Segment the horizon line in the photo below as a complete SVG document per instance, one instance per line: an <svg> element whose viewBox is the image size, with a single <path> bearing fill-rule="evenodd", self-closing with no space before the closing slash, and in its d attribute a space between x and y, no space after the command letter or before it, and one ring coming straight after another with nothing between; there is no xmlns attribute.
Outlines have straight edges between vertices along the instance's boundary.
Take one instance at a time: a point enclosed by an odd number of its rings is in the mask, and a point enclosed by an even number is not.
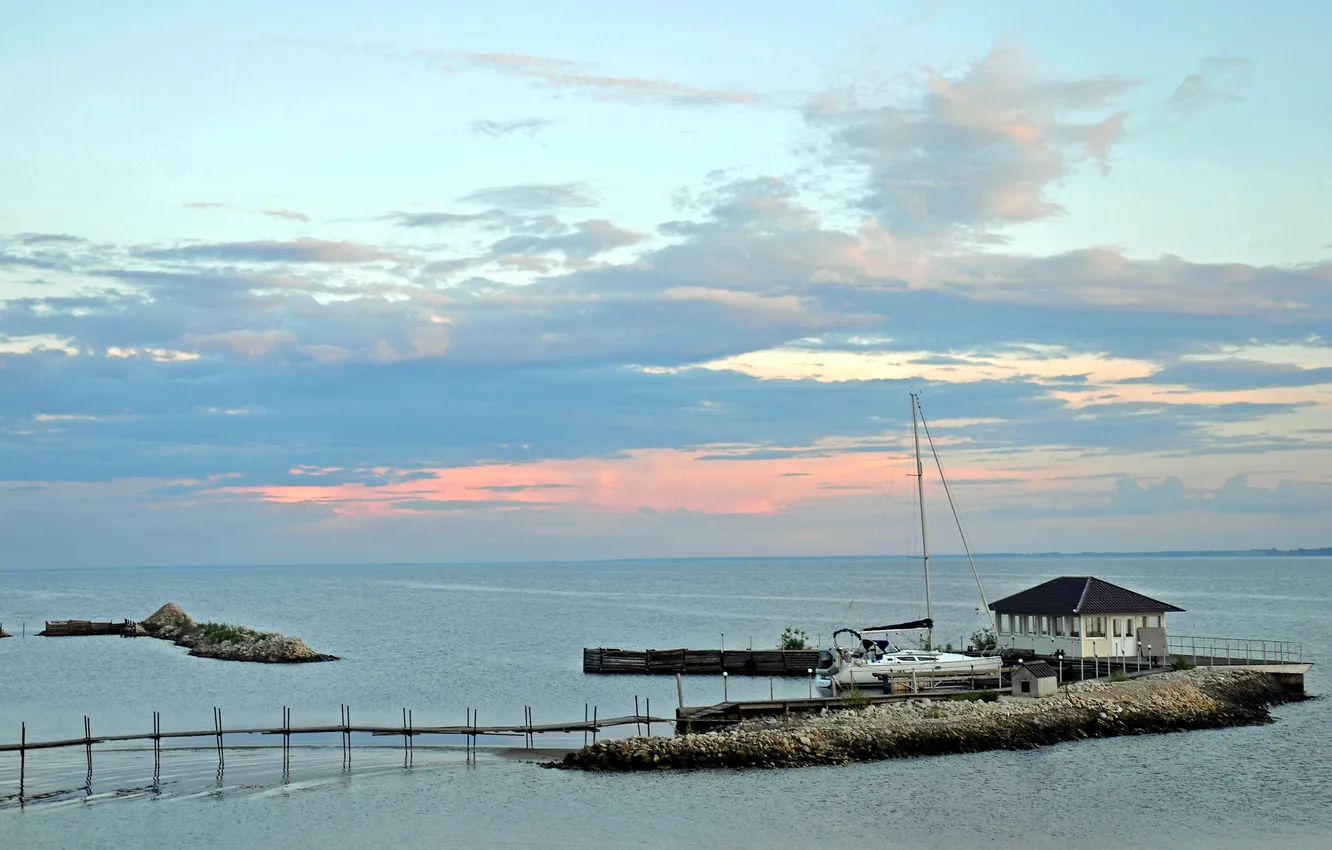
<svg viewBox="0 0 1332 850"><path fill-rule="evenodd" d="M473 566L539 566L689 562L694 561L722 561L726 562L767 561L857 560L878 559L893 561L922 559L917 555L890 555L867 553L854 555L746 556L676 556L539 560L502 560L488 561L464 560L361 562L216 563L141 565L119 564L36 567L0 567L0 573L46 571L217 569L258 569L314 567L333 568L364 567ZM1109 552L1084 551L1002 552L973 553L970 557L978 559L1013 558L1087 558L1200 557L1257 557L1286 555L1300 557L1332 557L1332 546L1289 549L1270 548L1131 551ZM931 554L930 559L967 559L966 553Z"/></svg>

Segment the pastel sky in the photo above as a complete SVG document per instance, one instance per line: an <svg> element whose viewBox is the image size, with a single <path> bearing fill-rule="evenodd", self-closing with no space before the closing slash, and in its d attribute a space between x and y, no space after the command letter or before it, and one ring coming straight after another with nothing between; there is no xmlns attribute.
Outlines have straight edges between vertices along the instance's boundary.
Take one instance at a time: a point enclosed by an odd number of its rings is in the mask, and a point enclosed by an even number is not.
<svg viewBox="0 0 1332 850"><path fill-rule="evenodd" d="M1248 3L858 2L362 2L51 1L5 12L0 44L0 567L521 560L732 555L903 554L913 549L909 391L919 391L973 547L981 552L1328 546L1332 541L1332 78L1332 8L1321 2ZM933 549L960 551L937 480L929 480Z"/></svg>

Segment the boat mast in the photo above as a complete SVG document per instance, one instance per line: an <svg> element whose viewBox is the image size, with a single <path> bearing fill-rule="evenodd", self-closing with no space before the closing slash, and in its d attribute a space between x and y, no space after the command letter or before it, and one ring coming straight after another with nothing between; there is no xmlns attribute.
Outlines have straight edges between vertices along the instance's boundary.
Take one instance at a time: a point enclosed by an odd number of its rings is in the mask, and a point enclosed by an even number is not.
<svg viewBox="0 0 1332 850"><path fill-rule="evenodd" d="M923 558L925 584L926 616L932 622L932 601L930 577L929 552L928 548L923 480L923 466L921 460L918 421L919 398L916 393L911 393L914 443L918 484L918 497L920 512L922 552ZM927 644L929 649L933 649L933 630L932 625L927 630Z"/></svg>

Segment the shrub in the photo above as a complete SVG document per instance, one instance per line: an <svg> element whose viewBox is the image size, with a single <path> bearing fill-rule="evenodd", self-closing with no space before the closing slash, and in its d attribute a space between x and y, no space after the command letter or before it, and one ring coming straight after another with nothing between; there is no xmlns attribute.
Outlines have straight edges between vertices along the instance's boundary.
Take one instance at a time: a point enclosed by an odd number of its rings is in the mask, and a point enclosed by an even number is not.
<svg viewBox="0 0 1332 850"><path fill-rule="evenodd" d="M971 644L973 648L979 650L992 649L997 647L997 635L993 630L987 627L978 630L973 633L971 637Z"/></svg>
<svg viewBox="0 0 1332 850"><path fill-rule="evenodd" d="M789 627L784 629L779 640L779 649L784 650L803 650L810 649L809 642L809 635L802 629L798 629Z"/></svg>
<svg viewBox="0 0 1332 850"><path fill-rule="evenodd" d="M1123 682L1128 681L1128 676L1126 672L1121 670L1117 670L1112 672L1110 677L1110 681L1115 682Z"/></svg>
<svg viewBox="0 0 1332 850"><path fill-rule="evenodd" d="M1184 671L1194 669L1194 666L1187 661L1184 656L1180 655L1175 657L1175 659L1171 666L1173 670L1180 671Z"/></svg>
<svg viewBox="0 0 1332 850"><path fill-rule="evenodd" d="M856 684L852 683L839 688L840 700L844 707L855 709L863 709L869 705L869 700L859 688Z"/></svg>

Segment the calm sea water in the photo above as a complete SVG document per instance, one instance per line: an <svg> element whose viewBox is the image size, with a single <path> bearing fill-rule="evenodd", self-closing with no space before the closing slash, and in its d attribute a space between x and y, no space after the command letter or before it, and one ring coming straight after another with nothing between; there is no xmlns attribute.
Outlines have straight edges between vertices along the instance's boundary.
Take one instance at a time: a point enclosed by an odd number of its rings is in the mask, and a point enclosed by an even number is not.
<svg viewBox="0 0 1332 850"><path fill-rule="evenodd" d="M827 846L1088 848L1209 847L1325 848L1332 833L1332 718L1322 700L1278 708L1273 726L1081 743L1043 749L786 771L597 775L551 771L490 754L468 767L458 749L418 747L412 770L403 770L401 750L358 746L350 773L342 770L338 746L296 750L289 779L274 749L234 750L220 779L210 750L167 751L160 794L147 793L153 762L142 752L96 751L93 788L0 814L0 846L93 848L145 844L230 848L677 847L823 848ZM17 741L21 720L35 739L81 737L84 714L97 735L149 730L155 709L167 730L211 728L213 706L222 707L226 726L279 725L282 705L292 706L296 723L336 723L341 703L351 704L354 722L396 724L410 707L417 725L461 723L469 706L478 709L481 724L520 722L528 704L537 723L580 719L589 703L603 716L633 713L635 695L668 716L676 703L674 678L582 675L581 647L771 647L787 625L827 641L833 629L924 613L917 562L839 561L702 561L526 565L0 572L0 623L16 635L26 619L30 637L0 641L0 742ZM1188 609L1170 620L1171 633L1302 640L1310 658L1323 663L1332 639L1332 560L1316 559L1138 559L979 561L991 600L1056 575L1096 575ZM337 663L291 666L248 665L189 658L179 648L154 640L32 638L47 618L143 618L167 600L178 602L197 617L280 630L344 658ZM936 559L935 596L939 640L961 642L978 624L976 589L964 562ZM84 783L84 753L74 750L31 754L28 793L74 789ZM730 698L807 693L806 681L731 678ZM695 705L722 699L720 677L688 677L685 699ZM17 756L0 753L0 798L17 791ZM1325 664L1308 677L1310 693L1326 692ZM548 746L582 744L579 736L549 736Z"/></svg>

